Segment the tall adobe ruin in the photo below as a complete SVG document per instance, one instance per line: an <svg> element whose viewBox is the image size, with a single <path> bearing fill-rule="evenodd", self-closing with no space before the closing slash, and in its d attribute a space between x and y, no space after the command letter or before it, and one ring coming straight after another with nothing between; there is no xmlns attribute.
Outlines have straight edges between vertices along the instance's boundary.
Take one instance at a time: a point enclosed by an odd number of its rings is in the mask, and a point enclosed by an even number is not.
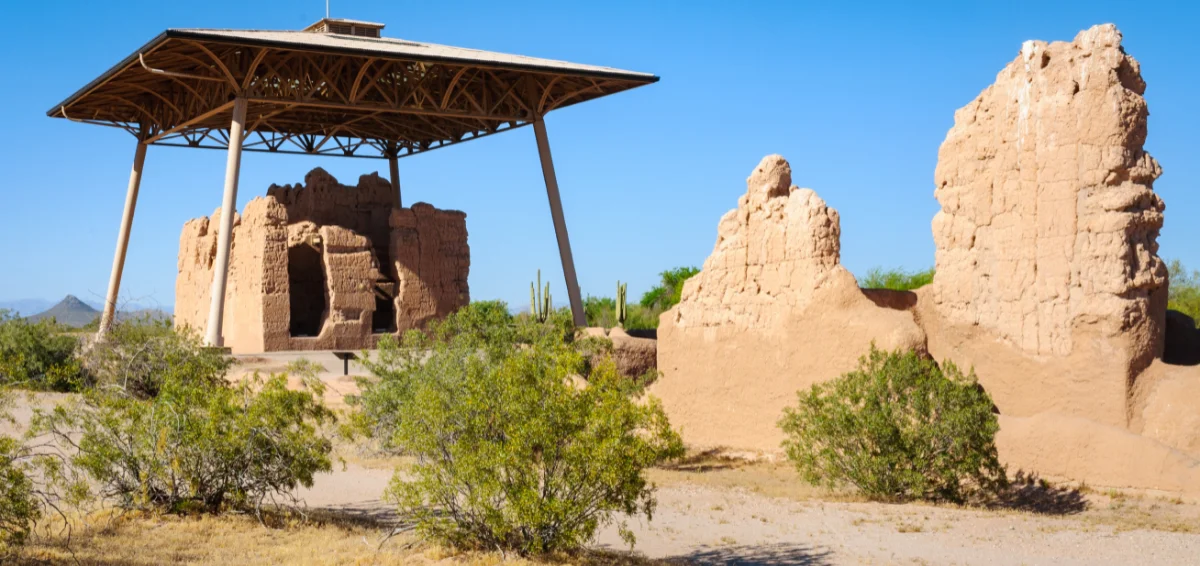
<svg viewBox="0 0 1200 566"><path fill-rule="evenodd" d="M681 303L660 318L658 367L663 374L652 388L689 444L778 453L782 434L776 425L783 407L795 403L795 392L853 369L872 342L884 349L914 349L973 370L999 410L998 450L1009 468L1101 486L1156 489L1200 495L1200 367L1164 364L1167 272L1157 254L1157 237L1164 220L1164 204L1151 188L1162 169L1143 149L1148 114L1138 64L1122 50L1117 28L1106 24L1082 32L1071 42L1028 42L992 85L958 113L938 155L935 195L942 208L931 223L937 251L934 283L914 292L861 289L839 262L838 215L811 191L790 187L791 170L779 156L766 157L748 181L748 193L719 222L717 243L699 275L686 282Z"/></svg>
<svg viewBox="0 0 1200 566"><path fill-rule="evenodd" d="M1083 31L1071 43L1026 41L1019 54L976 99L955 114L955 123L939 150L935 195L942 207L933 220L937 274L929 295L939 315L950 324L978 329L1011 346L1013 357L1060 366L1041 387L1044 399L1014 400L1012 408L1024 413L1053 407L1123 427L1131 417L1137 377L1162 351L1168 273L1156 250L1165 204L1151 189L1162 168L1144 149L1148 112L1138 62L1122 51L1120 33L1110 24ZM1105 361L1104 378L1095 375L1100 358ZM993 393L1002 399L1009 396L1007 391Z"/></svg>
<svg viewBox="0 0 1200 566"><path fill-rule="evenodd" d="M225 345L237 353L289 350L372 348L379 336L418 327L432 318L444 316L468 302L469 251L464 212L439 210L420 202L409 208L394 208L391 183L375 174L362 176L357 187L342 185L319 167L306 175L304 184L270 187L265 197L254 198L234 221L231 258L222 331ZM186 222L181 236L176 291L175 326L203 329L207 320L220 211L211 216Z"/></svg>

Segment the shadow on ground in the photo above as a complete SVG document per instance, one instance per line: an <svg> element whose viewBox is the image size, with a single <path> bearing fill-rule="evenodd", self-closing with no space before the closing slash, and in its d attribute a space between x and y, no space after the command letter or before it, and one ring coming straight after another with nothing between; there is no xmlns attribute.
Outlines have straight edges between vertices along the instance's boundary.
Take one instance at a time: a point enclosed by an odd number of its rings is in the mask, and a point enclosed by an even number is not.
<svg viewBox="0 0 1200 566"><path fill-rule="evenodd" d="M667 562L671 564L689 564L701 566L716 565L757 566L815 566L829 564L832 552L807 545L797 544L776 543L759 545L736 545L717 547L704 547L685 555L670 558Z"/></svg>
<svg viewBox="0 0 1200 566"><path fill-rule="evenodd" d="M1089 506L1084 496L1078 489L1053 485L1034 474L1018 471L1007 492L1002 495L992 507L1050 515L1070 515L1084 512Z"/></svg>
<svg viewBox="0 0 1200 566"><path fill-rule="evenodd" d="M350 504L328 505L308 508L304 511L308 519L323 523L383 528L391 528L407 524L393 506L380 500Z"/></svg>
<svg viewBox="0 0 1200 566"><path fill-rule="evenodd" d="M675 471L690 472L706 472L729 469L748 464L746 460L733 457L724 454L724 449L715 448L687 455L675 462L659 466L663 469Z"/></svg>

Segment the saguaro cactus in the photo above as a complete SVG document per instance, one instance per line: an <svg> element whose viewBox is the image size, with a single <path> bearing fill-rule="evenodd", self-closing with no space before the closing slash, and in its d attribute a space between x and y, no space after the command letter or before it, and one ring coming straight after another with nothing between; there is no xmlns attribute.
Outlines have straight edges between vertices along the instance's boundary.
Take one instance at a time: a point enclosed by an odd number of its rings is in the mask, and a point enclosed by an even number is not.
<svg viewBox="0 0 1200 566"><path fill-rule="evenodd" d="M615 304L615 314L618 325L623 328L625 322L627 317L627 304L626 300L627 294L627 283L621 283L618 279L617 286L617 294Z"/></svg>
<svg viewBox="0 0 1200 566"><path fill-rule="evenodd" d="M550 315L552 302L549 282L545 282L544 292L542 292L542 286L540 272L539 268L537 275L537 284L531 283L531 295L530 316L539 322L544 323Z"/></svg>

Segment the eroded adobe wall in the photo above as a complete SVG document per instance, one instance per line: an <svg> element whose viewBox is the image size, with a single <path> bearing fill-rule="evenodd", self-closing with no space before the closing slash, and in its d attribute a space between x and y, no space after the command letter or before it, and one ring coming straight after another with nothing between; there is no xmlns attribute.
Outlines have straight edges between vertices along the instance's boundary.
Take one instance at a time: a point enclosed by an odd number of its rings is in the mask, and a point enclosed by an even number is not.
<svg viewBox="0 0 1200 566"><path fill-rule="evenodd" d="M357 186L342 185L331 174L320 168L315 168L305 175L304 183L292 185L273 185L268 188L267 195L274 198L286 208L289 223L311 222L318 226L339 226L370 239L381 264L387 264L389 233L389 219L394 201L390 182L375 173L360 176Z"/></svg>
<svg viewBox="0 0 1200 566"><path fill-rule="evenodd" d="M1001 429L996 444L1008 468L1101 486L1151 489L1200 494L1200 367L1162 363L1166 276L1156 243L1165 207L1151 187L1161 168L1144 150L1147 112L1137 63L1120 49L1121 34L1112 26L1096 26L1067 43L1029 42L980 97L959 111L938 156L936 196L942 207L933 222L937 269L933 284L911 293L859 289L838 262L838 215L809 191L792 188L786 163L774 155L760 164L737 208L720 219L717 244L701 273L686 283L682 303L662 316L658 354L662 378L652 387L689 444L778 452L781 435L775 425L784 406L795 403L795 392L853 368L872 340L884 348L925 348L936 359L972 369L998 406Z"/></svg>
<svg viewBox="0 0 1200 566"><path fill-rule="evenodd" d="M286 313L287 302L286 273L287 220L285 209L272 199L257 198L248 203L243 214L235 216L223 322L223 343L237 352L257 352L287 348L287 321L277 318L281 305ZM187 221L181 234L176 287L175 325L202 335L205 331L210 305L210 296L220 217L219 209L212 216Z"/></svg>
<svg viewBox="0 0 1200 566"><path fill-rule="evenodd" d="M396 307L399 332L421 326L431 319L443 317L469 302L468 278L470 258L464 212L439 210L425 203L416 203L410 209L395 209L390 216L391 265L397 284L397 298Z"/></svg>
<svg viewBox="0 0 1200 566"><path fill-rule="evenodd" d="M377 307L374 282L385 279L396 282L394 326L399 331L420 326L432 318L443 316L470 301L467 280L469 260L465 214L417 203L410 209L392 209L391 184L375 175L362 176L357 187L341 185L324 170L314 169L303 184L270 187L267 196L252 200L235 220L223 329L224 344L237 353L283 350L348 349L372 347L377 339L372 317ZM176 325L203 332L206 326L220 213L187 222L181 235L176 294ZM289 255L319 265L320 307L314 328L294 333L290 287L296 274L289 274Z"/></svg>
<svg viewBox="0 0 1200 566"><path fill-rule="evenodd" d="M955 123L939 150L935 195L942 207L933 220L937 276L927 295L944 324L933 350L1009 376L989 385L1003 412L1029 414L1052 409L1122 427L1132 418L1137 376L1162 352L1167 280L1156 239L1163 224L1163 202L1151 188L1162 169L1144 149L1148 114L1138 62L1122 50L1120 33L1110 24L1083 31L1071 42L1025 42L1019 54L976 99L955 114ZM1027 379L1005 369L1016 364L1045 377L1032 392ZM1009 348L960 347L963 338L978 345L995 339Z"/></svg>
<svg viewBox="0 0 1200 566"><path fill-rule="evenodd" d="M346 228L331 225L319 226L307 220L288 226L289 249L300 245L316 254L322 269L321 281L324 285L324 305L319 332L314 335L296 336L290 334L288 350L354 349L374 346L371 314L375 308L374 282L380 277L379 266L370 240ZM280 318L290 320L290 287L287 313L280 313Z"/></svg>
<svg viewBox="0 0 1200 566"><path fill-rule="evenodd" d="M747 179L747 192L739 199L737 208L720 218L716 243L701 272L685 283L681 303L661 316L658 334L658 368L662 374L650 391L661 399L674 425L682 428L686 442L699 446L719 446L768 451L778 451L782 435L776 425L784 407L794 402L797 391L850 370L873 342L883 348L924 349L925 337L908 312L878 306L859 289L855 279L840 263L840 228L838 214L811 190L792 186L790 165L781 156L767 156Z"/></svg>

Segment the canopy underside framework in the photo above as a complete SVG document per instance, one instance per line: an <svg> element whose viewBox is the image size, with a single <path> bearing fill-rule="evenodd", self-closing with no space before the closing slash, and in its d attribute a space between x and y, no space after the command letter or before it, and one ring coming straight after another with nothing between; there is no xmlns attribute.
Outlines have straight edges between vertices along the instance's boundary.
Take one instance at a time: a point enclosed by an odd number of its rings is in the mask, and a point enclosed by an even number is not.
<svg viewBox="0 0 1200 566"><path fill-rule="evenodd" d="M552 110L657 81L654 75L383 38L353 38L303 32L269 32L210 30L168 30L67 100L47 112L54 117L123 128L150 144L223 149L228 147L231 109L237 96L249 103L242 150L251 151L384 158L410 155L527 125Z"/></svg>

